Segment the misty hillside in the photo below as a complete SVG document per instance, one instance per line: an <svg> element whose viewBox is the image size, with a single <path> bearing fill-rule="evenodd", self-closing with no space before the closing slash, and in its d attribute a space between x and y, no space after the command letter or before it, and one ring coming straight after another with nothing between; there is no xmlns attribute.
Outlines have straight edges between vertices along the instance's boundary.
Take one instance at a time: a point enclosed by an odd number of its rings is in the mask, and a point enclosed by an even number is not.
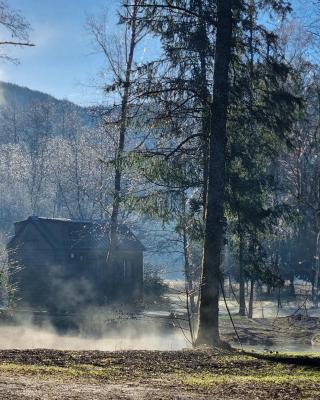
<svg viewBox="0 0 320 400"><path fill-rule="evenodd" d="M55 136L62 135L67 135L71 133L66 120L71 118L76 119L78 124L84 127L93 127L95 124L92 112L87 108L81 107L67 100L59 100L48 94L13 84L4 82L0 82L0 107L1 111L0 120L0 141L3 143L13 142L17 143L21 140L25 140L30 134L30 129L32 125L37 128L37 135Z"/></svg>
<svg viewBox="0 0 320 400"><path fill-rule="evenodd" d="M84 108L65 100L59 100L47 94L9 83L1 82L0 87L1 98L0 109L0 145L1 149L0 164L0 231L5 232L11 231L13 222L30 215L57 216L62 216L70 218L89 218L100 216L97 207L98 188L105 174L101 170L98 154L88 149L90 143L96 141L99 130L97 121L93 116L91 110ZM109 152L108 141L100 142L99 155L104 157Z"/></svg>
<svg viewBox="0 0 320 400"><path fill-rule="evenodd" d="M60 102L69 103L73 107L79 107L65 100L59 100L48 94L35 90L34 90L14 84L5 82L0 82L1 102L9 106L27 107L36 102L40 102L47 103L52 102L53 104L57 104Z"/></svg>

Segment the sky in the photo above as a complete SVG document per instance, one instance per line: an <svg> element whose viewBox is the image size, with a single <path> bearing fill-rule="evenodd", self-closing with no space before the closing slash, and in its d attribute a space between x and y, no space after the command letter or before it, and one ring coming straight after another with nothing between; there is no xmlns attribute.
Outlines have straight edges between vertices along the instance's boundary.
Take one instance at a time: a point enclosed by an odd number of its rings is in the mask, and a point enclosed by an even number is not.
<svg viewBox="0 0 320 400"><path fill-rule="evenodd" d="M102 67L103 63L102 57L94 52L90 37L85 27L87 15L99 15L103 10L107 10L110 23L110 30L114 29L117 20L116 11L118 0L7 0L11 7L16 10L20 10L22 15L28 20L32 27L30 39L36 45L34 48L12 49L10 54L20 60L20 65L0 61L0 80L10 82L33 89L48 93L60 99L67 99L82 105L89 105L99 101L101 94L95 78Z"/></svg>
<svg viewBox="0 0 320 400"><path fill-rule="evenodd" d="M103 10L107 10L110 23L110 32L115 29L117 20L116 11L120 0L7 0L11 7L20 11L32 25L31 41L35 43L35 48L13 49L11 54L21 60L18 66L8 63L0 62L0 80L10 82L33 89L48 93L60 99L67 99L81 105L92 105L102 100L102 94L99 88L97 77L103 66L103 58L94 52L90 37L86 29L86 19L88 15L99 15ZM300 6L305 8L305 0L292 0L298 13L301 17ZM312 0L307 0L308 4L309 15L313 14ZM146 53L155 51L153 44L146 45Z"/></svg>

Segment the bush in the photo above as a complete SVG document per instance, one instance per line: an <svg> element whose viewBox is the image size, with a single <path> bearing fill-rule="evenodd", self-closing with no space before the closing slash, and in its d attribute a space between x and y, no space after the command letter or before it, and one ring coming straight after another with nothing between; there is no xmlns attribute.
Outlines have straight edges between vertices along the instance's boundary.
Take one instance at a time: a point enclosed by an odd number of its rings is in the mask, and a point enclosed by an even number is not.
<svg viewBox="0 0 320 400"><path fill-rule="evenodd" d="M153 299L155 301L161 299L164 294L168 291L168 286L160 276L157 268L147 263L144 267L144 297L149 299L149 300Z"/></svg>

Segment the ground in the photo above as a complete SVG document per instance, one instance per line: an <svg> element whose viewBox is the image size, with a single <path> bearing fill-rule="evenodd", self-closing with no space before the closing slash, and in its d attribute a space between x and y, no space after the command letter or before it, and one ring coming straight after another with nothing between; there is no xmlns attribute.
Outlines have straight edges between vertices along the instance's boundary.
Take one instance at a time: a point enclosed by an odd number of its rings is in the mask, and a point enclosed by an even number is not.
<svg viewBox="0 0 320 400"><path fill-rule="evenodd" d="M233 319L244 350L240 351L241 347L227 313L222 313L220 320L222 338L239 349L232 352L223 352L211 349L191 350L183 310L172 319L168 311L148 314L141 318L110 320L103 313L102 324L108 331L94 337L90 330L95 324L95 317L88 320L89 331L57 333L47 321L26 319L28 323L21 325L10 324L4 321L0 327L0 378L0 400L11 400L118 399L167 399L268 400L276 399L287 400L320 400L320 347L312 347L311 339L320 332L320 321L319 314L310 309L298 314L299 304L288 305L287 309L279 312L272 304L263 303L263 313L260 309L253 321L236 315L237 304L233 308ZM281 352L301 351L305 353L285 354ZM250 354L252 348L260 353ZM60 349L66 350L45 350L45 348ZM20 350L10 350L14 347Z"/></svg>
<svg viewBox="0 0 320 400"><path fill-rule="evenodd" d="M165 352L155 351L122 351L116 352L82 351L32 350L6 350L0 352L0 399L48 399L162 399L217 399L221 400L264 399L308 399L313 400L320 399L320 359L315 356L302 357L292 356L284 358L274 353L262 357L276 357L280 362L269 359L262 359L238 352L222 353L216 350L204 349Z"/></svg>
<svg viewBox="0 0 320 400"><path fill-rule="evenodd" d="M311 344L312 338L320 333L320 318L298 314L292 316L272 318L261 318L249 319L245 317L233 316L234 322L241 341L246 348L249 346L257 350L262 350L269 349L285 351L312 351L316 350L320 351L320 348L313 348ZM221 332L225 340L239 347L239 344L233 328L228 317L221 317Z"/></svg>

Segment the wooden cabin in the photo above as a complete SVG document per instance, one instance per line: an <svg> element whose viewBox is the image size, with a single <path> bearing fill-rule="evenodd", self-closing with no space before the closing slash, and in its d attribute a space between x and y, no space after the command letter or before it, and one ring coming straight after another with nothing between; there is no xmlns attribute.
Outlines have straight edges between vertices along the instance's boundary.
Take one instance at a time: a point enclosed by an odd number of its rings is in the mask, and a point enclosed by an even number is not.
<svg viewBox="0 0 320 400"><path fill-rule="evenodd" d="M43 309L62 312L74 312L81 308L89 306L115 302L134 304L142 299L143 283L143 245L127 227L123 225L119 227L117 249L112 263L107 263L107 258L109 246L109 231L107 223L90 221L44 218L33 216L23 221L15 223L15 234L7 245L11 265L19 265L19 271L13 274L11 279L17 288L17 297L19 305L37 309Z"/></svg>

